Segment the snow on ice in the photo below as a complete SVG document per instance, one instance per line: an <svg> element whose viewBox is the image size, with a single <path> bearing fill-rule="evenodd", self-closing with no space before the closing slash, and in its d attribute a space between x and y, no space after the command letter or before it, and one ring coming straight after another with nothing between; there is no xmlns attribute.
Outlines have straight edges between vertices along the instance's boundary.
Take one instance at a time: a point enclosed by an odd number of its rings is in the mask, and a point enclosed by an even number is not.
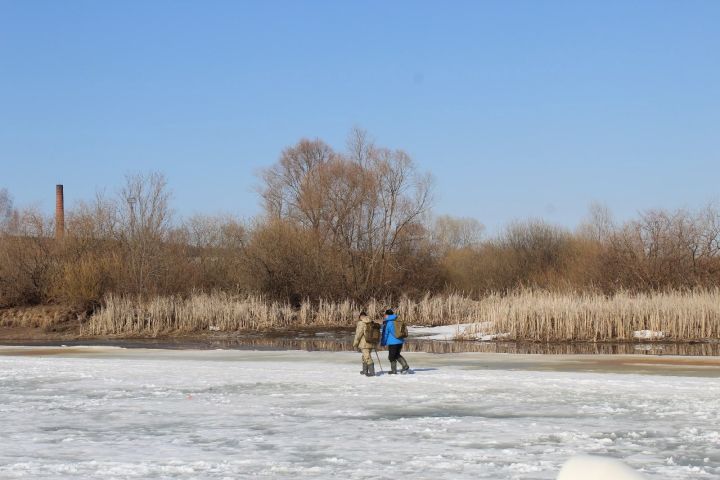
<svg viewBox="0 0 720 480"><path fill-rule="evenodd" d="M92 478L240 478L259 476L278 478L354 478L555 479L564 462L577 453L619 458L649 479L717 478L720 474L720 385L716 378L630 374L535 371L489 366L478 353L449 356L407 353L416 375L366 378L359 375L359 355L350 353L65 349L58 355L3 356L0 352L0 478L65 479Z"/></svg>

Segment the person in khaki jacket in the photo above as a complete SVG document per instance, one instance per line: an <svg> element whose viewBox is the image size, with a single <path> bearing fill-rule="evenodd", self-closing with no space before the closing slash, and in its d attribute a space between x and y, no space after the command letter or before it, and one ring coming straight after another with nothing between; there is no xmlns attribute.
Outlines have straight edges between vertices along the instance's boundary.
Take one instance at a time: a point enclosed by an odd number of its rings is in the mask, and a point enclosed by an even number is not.
<svg viewBox="0 0 720 480"><path fill-rule="evenodd" d="M362 312L357 323L353 346L356 349L360 349L362 353L362 362L363 364L361 374L368 376L375 376L374 363L371 356L372 350L377 348L377 345L380 339L380 325L372 321L365 312Z"/></svg>

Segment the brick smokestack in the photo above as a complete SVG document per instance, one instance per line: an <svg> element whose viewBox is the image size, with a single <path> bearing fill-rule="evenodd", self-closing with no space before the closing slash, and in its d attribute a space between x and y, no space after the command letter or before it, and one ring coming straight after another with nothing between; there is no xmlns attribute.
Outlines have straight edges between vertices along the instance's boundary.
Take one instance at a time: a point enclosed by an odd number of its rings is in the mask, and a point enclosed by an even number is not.
<svg viewBox="0 0 720 480"><path fill-rule="evenodd" d="M65 229L64 224L64 200L63 185L56 185L56 201L55 228L56 226L55 236L57 240L61 240L63 238Z"/></svg>

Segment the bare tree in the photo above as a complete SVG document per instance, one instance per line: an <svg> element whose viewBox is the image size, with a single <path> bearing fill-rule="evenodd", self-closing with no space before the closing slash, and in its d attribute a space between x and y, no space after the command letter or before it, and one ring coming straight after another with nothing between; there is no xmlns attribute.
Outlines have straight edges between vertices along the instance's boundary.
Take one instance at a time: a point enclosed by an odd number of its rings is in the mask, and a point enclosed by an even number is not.
<svg viewBox="0 0 720 480"><path fill-rule="evenodd" d="M0 191L0 233L6 231L9 227L14 215L14 211L12 198L9 193L7 189L3 188Z"/></svg>
<svg viewBox="0 0 720 480"><path fill-rule="evenodd" d="M161 259L163 242L167 241L170 230L172 214L169 205L170 194L167 189L165 177L158 173L127 175L126 183L119 193L118 213L121 241L128 253L128 257L129 289L136 293L145 293L158 284L163 274L164 263Z"/></svg>
<svg viewBox="0 0 720 480"><path fill-rule="evenodd" d="M713 259L720 257L720 205L716 203L710 203L698 213L698 220L700 233L699 234L701 246L701 250L706 258Z"/></svg>
<svg viewBox="0 0 720 480"><path fill-rule="evenodd" d="M334 155L333 149L319 139L313 140L302 139L298 144L283 151L279 160L276 164L262 172L262 178L265 184L261 190L261 195L264 201L266 212L276 218L290 218L306 226L317 229L319 225L319 211L321 200L315 193L314 185L317 180L318 168L330 160Z"/></svg>
<svg viewBox="0 0 720 480"><path fill-rule="evenodd" d="M30 304L39 303L47 299L49 274L51 266L51 253L52 245L49 235L52 230L52 221L38 210L30 207L13 213L13 217L9 230L9 234L0 235L0 306Z"/></svg>
<svg viewBox="0 0 720 480"><path fill-rule="evenodd" d="M594 203L590 205L587 217L581 224L578 231L581 235L585 236L594 241L603 242L608 241L616 228L612 213L607 206L599 203Z"/></svg>
<svg viewBox="0 0 720 480"><path fill-rule="evenodd" d="M302 140L295 146L284 150L278 163L263 172L264 187L261 191L264 201L268 218L289 221L313 234L307 239L313 246L313 254L306 257L313 262L306 266L321 275L326 270L338 271L320 259L333 258L342 263L340 283L357 296L365 296L379 291L390 279L389 273L402 267L397 261L397 253L401 247L415 240L420 229L412 227L419 224L430 207L431 177L418 173L410 157L403 151L374 147L363 130L355 129L350 136L347 154L338 154L320 140Z"/></svg>
<svg viewBox="0 0 720 480"><path fill-rule="evenodd" d="M119 202L106 196L103 192L97 192L94 199L90 202L80 201L67 214L66 223L67 235L77 239L82 238L90 240L119 240L123 234L120 222Z"/></svg>
<svg viewBox="0 0 720 480"><path fill-rule="evenodd" d="M441 215L434 219L432 230L432 241L439 247L442 252L446 252L452 249L459 249L479 246L481 241L484 229L484 225L474 218L456 217L448 215Z"/></svg>
<svg viewBox="0 0 720 480"><path fill-rule="evenodd" d="M369 239L372 261L370 265L368 278L372 278L373 270L378 272L375 284L379 287L385 287L389 267L401 268L399 264L392 265L393 258L392 254L401 246L399 242L411 242L418 239L411 234L421 230L411 228L420 222L431 207L432 197L432 177L428 174L419 174L411 158L403 150L374 149L371 161L371 171L378 186L374 203L378 208L373 209L375 220L372 224ZM379 246L374 240L379 240Z"/></svg>
<svg viewBox="0 0 720 480"><path fill-rule="evenodd" d="M375 145L368 132L360 127L354 127L349 133L346 144L348 158L353 162L363 167L367 166L372 156Z"/></svg>

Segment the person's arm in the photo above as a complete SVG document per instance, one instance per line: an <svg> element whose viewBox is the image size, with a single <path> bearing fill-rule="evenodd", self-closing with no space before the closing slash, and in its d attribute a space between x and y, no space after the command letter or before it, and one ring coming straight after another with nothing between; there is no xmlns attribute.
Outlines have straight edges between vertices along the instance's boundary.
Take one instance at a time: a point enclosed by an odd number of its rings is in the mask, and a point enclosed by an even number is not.
<svg viewBox="0 0 720 480"><path fill-rule="evenodd" d="M358 348L358 346L364 334L364 325L362 322L358 322L356 328L355 336L354 339L353 344L353 348Z"/></svg>

